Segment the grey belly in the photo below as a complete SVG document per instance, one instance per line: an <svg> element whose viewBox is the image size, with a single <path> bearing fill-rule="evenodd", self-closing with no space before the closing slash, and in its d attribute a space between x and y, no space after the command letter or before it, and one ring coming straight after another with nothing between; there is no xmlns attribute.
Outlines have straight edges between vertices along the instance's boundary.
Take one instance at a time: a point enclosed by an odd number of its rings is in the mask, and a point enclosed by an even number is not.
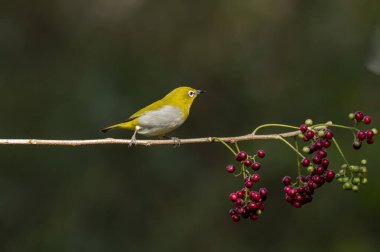
<svg viewBox="0 0 380 252"><path fill-rule="evenodd" d="M178 108L171 106L163 106L161 109L153 111L148 112L138 118L138 125L142 128L137 132L140 134L150 136L156 136L163 135L177 128L182 125L185 120L183 117L182 111Z"/></svg>

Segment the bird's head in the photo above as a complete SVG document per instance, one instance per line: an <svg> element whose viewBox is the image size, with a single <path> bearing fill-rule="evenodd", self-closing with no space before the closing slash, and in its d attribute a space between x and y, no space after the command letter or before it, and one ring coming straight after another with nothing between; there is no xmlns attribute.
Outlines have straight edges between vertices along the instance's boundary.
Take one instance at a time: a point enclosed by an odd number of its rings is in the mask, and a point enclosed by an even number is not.
<svg viewBox="0 0 380 252"><path fill-rule="evenodd" d="M205 91L201 90L197 90L193 88L189 87L178 87L172 91L164 97L165 102L166 102L171 105L175 105L179 107L184 110L188 111L190 108L193 102L198 95L205 92Z"/></svg>

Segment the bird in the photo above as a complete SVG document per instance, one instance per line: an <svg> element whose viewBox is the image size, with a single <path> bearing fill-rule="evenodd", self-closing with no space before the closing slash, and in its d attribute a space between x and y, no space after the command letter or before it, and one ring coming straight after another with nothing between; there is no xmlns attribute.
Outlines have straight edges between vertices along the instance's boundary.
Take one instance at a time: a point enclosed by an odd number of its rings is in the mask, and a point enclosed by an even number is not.
<svg viewBox="0 0 380 252"><path fill-rule="evenodd" d="M198 90L187 86L183 86L174 89L161 99L139 110L128 118L128 119L120 123L99 130L104 133L110 130L118 128L134 131L129 146L136 144L136 134L140 134L146 136L151 136L166 137L166 134L174 130L183 124L186 120L188 118L191 106L198 95L206 92L203 90ZM174 139L179 141L178 137Z"/></svg>

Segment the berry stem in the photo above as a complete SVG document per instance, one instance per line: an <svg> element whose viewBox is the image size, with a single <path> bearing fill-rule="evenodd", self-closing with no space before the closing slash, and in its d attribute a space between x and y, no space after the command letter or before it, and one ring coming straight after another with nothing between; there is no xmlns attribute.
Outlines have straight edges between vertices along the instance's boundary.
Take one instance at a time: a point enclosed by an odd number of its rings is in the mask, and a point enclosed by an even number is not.
<svg viewBox="0 0 380 252"><path fill-rule="evenodd" d="M332 138L333 141L335 145L338 150L344 161L347 165L348 167L349 163L340 147L335 138L336 137Z"/></svg>
<svg viewBox="0 0 380 252"><path fill-rule="evenodd" d="M305 158L305 156L304 156L291 144L281 136L278 136L276 139L280 140L286 144L300 156L300 157Z"/></svg>
<svg viewBox="0 0 380 252"><path fill-rule="evenodd" d="M222 140L218 138L215 138L215 141L219 141L221 143L231 151L234 155L235 157L237 153L225 142Z"/></svg>
<svg viewBox="0 0 380 252"><path fill-rule="evenodd" d="M351 127L343 125L336 124L330 123L327 123L323 124L318 124L313 126L313 128L322 126L329 127L333 127L346 129L351 130L357 131L359 130L355 127Z"/></svg>
<svg viewBox="0 0 380 252"><path fill-rule="evenodd" d="M301 176L301 166L300 159L299 155L296 155L297 161L298 172L298 176ZM299 152L299 148L298 143L296 137L295 140L295 147L298 152Z"/></svg>
<svg viewBox="0 0 380 252"><path fill-rule="evenodd" d="M282 124L263 124L265 125L261 125L256 128L252 133L252 135L255 135L258 131L259 130L266 127L281 127L294 129L298 129L299 128L294 126Z"/></svg>

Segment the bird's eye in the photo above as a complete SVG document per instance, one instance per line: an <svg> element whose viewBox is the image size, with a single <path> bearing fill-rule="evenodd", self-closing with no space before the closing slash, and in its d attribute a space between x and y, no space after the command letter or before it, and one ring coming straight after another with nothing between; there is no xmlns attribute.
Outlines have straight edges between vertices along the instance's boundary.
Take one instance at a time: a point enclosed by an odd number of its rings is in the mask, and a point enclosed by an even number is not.
<svg viewBox="0 0 380 252"><path fill-rule="evenodd" d="M195 94L195 92L191 90L188 92L189 97L193 97Z"/></svg>

